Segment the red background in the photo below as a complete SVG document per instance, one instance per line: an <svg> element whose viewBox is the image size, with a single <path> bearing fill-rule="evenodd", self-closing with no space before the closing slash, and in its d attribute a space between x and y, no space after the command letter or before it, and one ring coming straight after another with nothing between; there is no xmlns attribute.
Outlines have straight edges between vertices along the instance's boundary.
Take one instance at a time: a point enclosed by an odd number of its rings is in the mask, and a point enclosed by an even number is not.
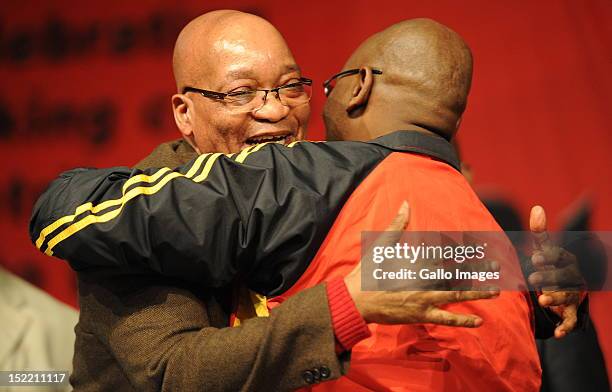
<svg viewBox="0 0 612 392"><path fill-rule="evenodd" d="M476 187L482 193L494 191L514 203L526 221L530 205L540 203L547 209L552 229L558 229L565 209L580 197L589 197L594 207L592 229L610 231L612 214L610 169L612 90L612 4L609 0L507 1L321 1L299 2L275 1L184 1L179 5L161 1L56 1L4 0L0 6L0 153L4 170L0 174L0 231L2 250L0 263L34 282L64 302L76 305L74 277L63 263L38 255L28 239L27 224L33 201L46 184L61 171L76 166L102 166L129 165L139 160L160 142L179 136L171 117L169 98L173 91L171 68L172 45L181 26L192 18L211 9L232 8L253 12L267 18L282 32L305 74L318 84L342 68L345 58L368 36L399 20L427 16L447 25L463 36L473 50L475 61L473 88L459 137L463 158L473 167ZM612 322L607 310L608 294L595 294L593 311L605 352L612 358L612 335L607 332ZM324 99L321 89L316 89L312 100L313 112L309 135L310 139L323 139L321 112Z"/></svg>

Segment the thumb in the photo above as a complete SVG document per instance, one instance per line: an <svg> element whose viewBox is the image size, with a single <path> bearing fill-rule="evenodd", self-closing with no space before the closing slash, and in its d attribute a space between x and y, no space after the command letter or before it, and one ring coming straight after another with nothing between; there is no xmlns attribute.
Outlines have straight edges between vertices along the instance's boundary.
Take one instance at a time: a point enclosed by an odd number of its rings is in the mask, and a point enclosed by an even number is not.
<svg viewBox="0 0 612 392"><path fill-rule="evenodd" d="M547 220L545 212L542 206L537 205L531 208L529 223L530 227L534 240L535 244L534 244L537 249L541 249L545 246L549 245L549 238L547 230Z"/></svg>
<svg viewBox="0 0 612 392"><path fill-rule="evenodd" d="M403 201L396 215L388 227L380 235L372 246L392 246L400 240L408 224L410 217L410 208L407 201Z"/></svg>
<svg viewBox="0 0 612 392"><path fill-rule="evenodd" d="M407 201L403 201L401 205L397 215L393 220L391 224L387 229L387 231L404 231L408 224L410 216L410 209L409 205Z"/></svg>

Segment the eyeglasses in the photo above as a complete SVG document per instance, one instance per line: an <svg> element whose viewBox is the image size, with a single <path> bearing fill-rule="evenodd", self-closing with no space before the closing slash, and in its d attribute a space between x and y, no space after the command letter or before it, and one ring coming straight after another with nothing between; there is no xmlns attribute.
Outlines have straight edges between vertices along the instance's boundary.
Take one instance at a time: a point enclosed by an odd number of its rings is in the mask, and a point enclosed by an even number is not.
<svg viewBox="0 0 612 392"><path fill-rule="evenodd" d="M198 93L207 98L223 101L231 111L240 113L251 112L259 110L265 105L267 99L268 93L273 92L282 105L290 107L295 107L309 102L312 95L312 80L307 78L299 78L299 81L280 86L272 89L253 89L243 88L225 93L200 89L188 86L183 89L183 94L190 92Z"/></svg>
<svg viewBox="0 0 612 392"><path fill-rule="evenodd" d="M346 76L358 74L360 71L360 69L350 69L336 74L330 78L323 82L324 92L327 97L334 88L338 79ZM372 73L379 75L383 73L382 71L376 69L372 69Z"/></svg>

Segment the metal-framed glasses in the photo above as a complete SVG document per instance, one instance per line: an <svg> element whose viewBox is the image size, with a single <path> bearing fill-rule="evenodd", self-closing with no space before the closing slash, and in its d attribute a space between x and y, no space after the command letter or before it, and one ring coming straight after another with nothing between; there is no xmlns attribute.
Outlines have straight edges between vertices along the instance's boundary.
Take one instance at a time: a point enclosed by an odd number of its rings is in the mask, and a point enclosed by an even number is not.
<svg viewBox="0 0 612 392"><path fill-rule="evenodd" d="M346 70L341 72L334 75L323 83L324 91L325 95L328 96L336 85L337 80L341 78L346 76L358 74L360 71L360 69L352 69ZM376 69L372 69L372 74L379 75L383 73L382 71Z"/></svg>
<svg viewBox="0 0 612 392"><path fill-rule="evenodd" d="M290 83L271 89L261 89L241 88L226 93L206 90L188 86L183 89L183 94L190 92L198 93L207 98L213 99L224 102L229 110L240 113L256 111L262 108L265 104L269 93L273 93L282 105L290 107L295 107L309 102L312 95L312 80L307 78L302 77L295 82Z"/></svg>

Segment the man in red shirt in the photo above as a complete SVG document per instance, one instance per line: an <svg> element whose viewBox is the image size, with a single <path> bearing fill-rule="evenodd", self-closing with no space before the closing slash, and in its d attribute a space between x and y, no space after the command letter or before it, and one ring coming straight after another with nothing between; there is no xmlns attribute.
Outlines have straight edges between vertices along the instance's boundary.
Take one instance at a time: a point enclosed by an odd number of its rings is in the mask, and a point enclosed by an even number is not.
<svg viewBox="0 0 612 392"><path fill-rule="evenodd" d="M457 34L444 26L428 20L412 20L394 25L366 40L352 55L339 75L326 82L328 98L323 115L329 140L371 140L399 129L452 139L456 132L466 105L472 74L472 57L469 49ZM450 305L444 308L453 312L478 314L485 321L480 328L473 330L453 330L447 327L430 325L404 326L371 325L372 336L353 347L351 367L347 376L316 387L325 390L353 390L458 391L487 389L498 391L536 391L539 387L541 373L533 335L529 298L519 291L502 291L499 298L490 301ZM283 297L323 281L350 274L360 256L361 233L365 230L383 230L395 212L392 207L407 198L412 210L408 231L502 231L460 172L430 156L397 152L390 155L373 170L347 200L313 261L298 281ZM517 259L513 267L520 271ZM504 265L506 275L511 265Z"/></svg>

